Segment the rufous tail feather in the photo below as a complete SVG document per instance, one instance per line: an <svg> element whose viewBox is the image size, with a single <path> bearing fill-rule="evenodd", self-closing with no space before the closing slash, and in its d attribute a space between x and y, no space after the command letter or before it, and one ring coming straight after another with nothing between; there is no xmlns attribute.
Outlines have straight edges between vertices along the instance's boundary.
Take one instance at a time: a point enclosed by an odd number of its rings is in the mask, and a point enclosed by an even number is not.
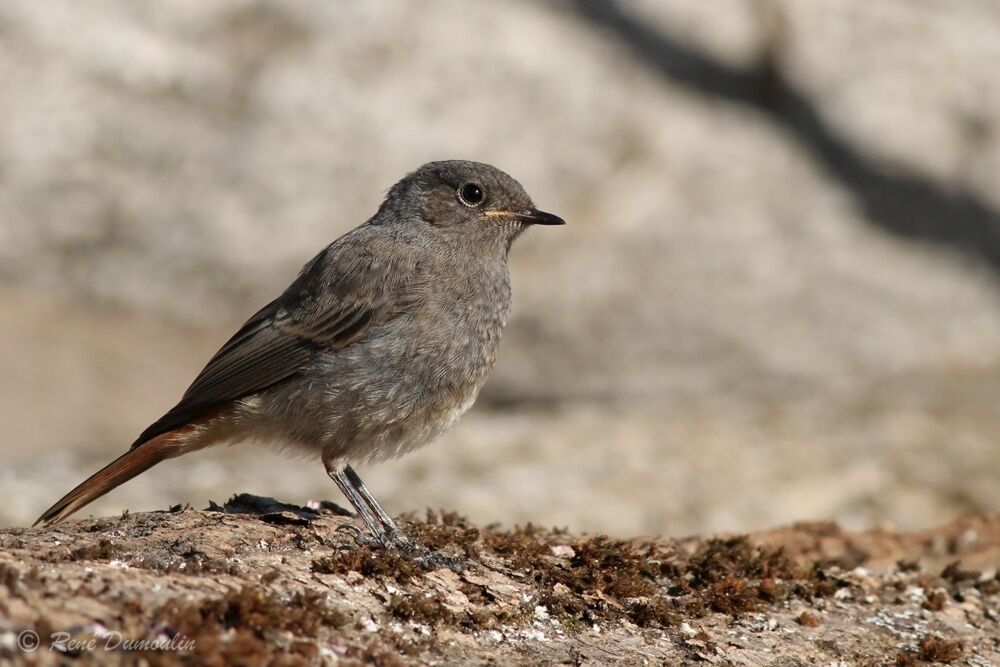
<svg viewBox="0 0 1000 667"><path fill-rule="evenodd" d="M169 432L159 436L127 452L91 476L64 496L38 518L34 525L41 523L46 525L60 522L88 504L172 455L171 441L176 432Z"/></svg>

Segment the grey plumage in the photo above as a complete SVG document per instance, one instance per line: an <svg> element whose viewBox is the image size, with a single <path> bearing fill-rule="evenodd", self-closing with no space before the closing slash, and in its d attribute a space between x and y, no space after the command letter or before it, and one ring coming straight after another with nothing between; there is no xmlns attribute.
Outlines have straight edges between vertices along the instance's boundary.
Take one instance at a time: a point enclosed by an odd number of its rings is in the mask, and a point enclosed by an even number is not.
<svg viewBox="0 0 1000 667"><path fill-rule="evenodd" d="M484 163L449 161L426 164L392 187L374 217L332 243L309 262L285 292L249 319L209 362L174 408L142 433L125 456L93 476L42 515L41 521L59 520L158 461L220 442L254 438L288 444L320 455L329 472L377 536L388 544L405 541L349 465L396 457L437 438L471 405L494 365L511 298L507 257L512 241L530 224L562 224L559 218L536 210L521 185L505 173ZM127 457L135 452L136 472L131 474Z"/></svg>

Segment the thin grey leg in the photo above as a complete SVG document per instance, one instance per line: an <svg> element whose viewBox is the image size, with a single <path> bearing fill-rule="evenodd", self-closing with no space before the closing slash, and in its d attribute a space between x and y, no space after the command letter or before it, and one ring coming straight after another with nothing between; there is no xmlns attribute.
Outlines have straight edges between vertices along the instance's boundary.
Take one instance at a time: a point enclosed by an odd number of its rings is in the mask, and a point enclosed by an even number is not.
<svg viewBox="0 0 1000 667"><path fill-rule="evenodd" d="M353 487L365 500L378 517L390 532L398 530L392 518L387 514L367 488L359 476L350 465L346 465L343 470L346 477Z"/></svg>
<svg viewBox="0 0 1000 667"><path fill-rule="evenodd" d="M393 520L380 505L358 475L349 464L343 468L343 473L356 492L364 499L385 527L389 539L398 546L408 548L412 545L408 538L401 532Z"/></svg>
<svg viewBox="0 0 1000 667"><path fill-rule="evenodd" d="M342 469L327 468L328 474L334 481L362 519L373 537L384 542L389 536L363 498L350 482Z"/></svg>
<svg viewBox="0 0 1000 667"><path fill-rule="evenodd" d="M364 521L375 540L384 547L397 548L410 555L415 562L426 568L446 567L460 573L465 566L465 560L434 551L422 549L403 534L392 519L384 510L364 484L357 473L348 464L341 467L328 467L327 471Z"/></svg>

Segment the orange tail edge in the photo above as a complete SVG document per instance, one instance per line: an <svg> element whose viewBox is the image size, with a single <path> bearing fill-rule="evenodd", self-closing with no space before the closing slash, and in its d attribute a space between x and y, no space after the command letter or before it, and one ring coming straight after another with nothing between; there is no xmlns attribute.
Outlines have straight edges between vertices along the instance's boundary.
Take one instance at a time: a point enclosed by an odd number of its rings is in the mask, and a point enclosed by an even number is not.
<svg viewBox="0 0 1000 667"><path fill-rule="evenodd" d="M61 522L80 509L124 483L166 459L170 457L171 432L161 435L122 455L91 476L60 499L41 515L33 525L48 525Z"/></svg>

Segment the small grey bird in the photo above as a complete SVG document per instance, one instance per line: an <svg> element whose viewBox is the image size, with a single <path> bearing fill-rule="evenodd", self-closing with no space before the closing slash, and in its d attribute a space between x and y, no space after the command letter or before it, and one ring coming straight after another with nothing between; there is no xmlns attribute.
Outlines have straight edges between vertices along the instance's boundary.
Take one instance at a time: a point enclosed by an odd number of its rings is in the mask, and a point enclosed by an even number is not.
<svg viewBox="0 0 1000 667"><path fill-rule="evenodd" d="M472 405L495 363L501 333L507 321L511 296L507 259L511 244L527 226L565 224L560 217L537 210L519 182L491 165L466 161L443 161L426 164L394 185L373 217L329 245L307 264L283 294L260 310L213 356L176 406L139 435L129 451L87 479L48 509L35 523L58 522L109 491L164 460L215 444L254 439L294 446L319 455L332 478L382 546L405 547L411 545L350 466L398 457L439 437Z"/></svg>

